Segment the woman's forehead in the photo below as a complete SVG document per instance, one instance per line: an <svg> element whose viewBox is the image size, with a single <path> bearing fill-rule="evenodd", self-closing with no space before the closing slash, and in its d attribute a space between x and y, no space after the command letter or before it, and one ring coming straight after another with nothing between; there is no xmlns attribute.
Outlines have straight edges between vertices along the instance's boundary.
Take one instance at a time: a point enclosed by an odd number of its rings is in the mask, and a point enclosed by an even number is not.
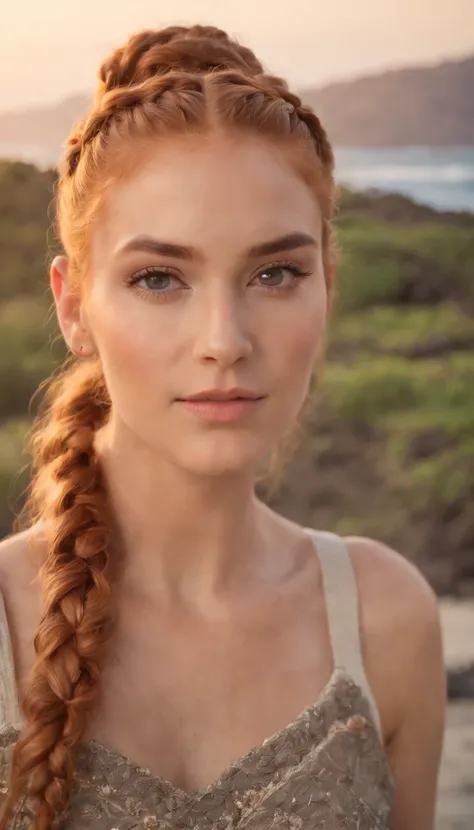
<svg viewBox="0 0 474 830"><path fill-rule="evenodd" d="M309 187L296 172L282 150L257 138L241 136L239 140L216 136L212 141L179 136L160 143L135 173L110 188L104 212L97 228L96 243L111 252L126 243L127 239L140 234L159 237L176 243L204 247L225 240L234 245L248 246L277 235L298 231L314 235L318 231L321 221L317 200Z"/></svg>

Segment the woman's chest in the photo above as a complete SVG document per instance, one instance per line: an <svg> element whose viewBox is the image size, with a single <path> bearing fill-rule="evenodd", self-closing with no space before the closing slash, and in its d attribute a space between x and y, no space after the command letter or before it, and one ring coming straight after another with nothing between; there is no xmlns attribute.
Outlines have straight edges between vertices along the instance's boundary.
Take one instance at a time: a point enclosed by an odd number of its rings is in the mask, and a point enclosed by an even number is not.
<svg viewBox="0 0 474 830"><path fill-rule="evenodd" d="M232 625L168 620L168 627L159 625L153 636L138 628L130 628L112 644L101 678L102 688L100 706L89 730L89 736L186 790L201 789L217 778L224 768L294 720L303 710L314 702L330 676L332 669L330 655L302 630L280 633L269 625L236 627Z"/></svg>
<svg viewBox="0 0 474 830"><path fill-rule="evenodd" d="M242 830L268 830L275 827L308 830L321 826L328 830L387 830L393 791L393 787L383 752L360 690L344 675L336 673L321 698L284 729L237 761L204 790L191 795L159 776L153 776L127 759L96 744L88 744L81 748L77 757L74 793L68 813L59 826L62 830L134 830L140 828L174 830L197 827L201 830L221 830L232 827ZM28 828L28 821L20 821L15 828Z"/></svg>

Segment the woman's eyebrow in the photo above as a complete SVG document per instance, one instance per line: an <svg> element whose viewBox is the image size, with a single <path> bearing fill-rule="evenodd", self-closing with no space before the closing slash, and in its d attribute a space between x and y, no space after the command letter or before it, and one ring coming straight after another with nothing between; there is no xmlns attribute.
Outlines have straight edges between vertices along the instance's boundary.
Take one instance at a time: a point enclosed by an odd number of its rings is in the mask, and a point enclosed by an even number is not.
<svg viewBox="0 0 474 830"><path fill-rule="evenodd" d="M138 235L119 248L116 254L117 256L131 252L144 252L187 261L204 259L204 255L197 248L160 240L146 235ZM245 254L247 258L252 258L276 254L281 252L303 247L318 247L317 240L308 234L300 232L293 232L269 241L259 243L248 248Z"/></svg>
<svg viewBox="0 0 474 830"><path fill-rule="evenodd" d="M167 257L185 260L202 259L202 254L195 248L174 243L162 241L147 235L138 235L119 248L116 253L117 256L130 252L142 252L161 255Z"/></svg>
<svg viewBox="0 0 474 830"><path fill-rule="evenodd" d="M318 241L308 234L300 232L293 232L272 240L255 245L247 250L247 257L254 257L270 255L306 246L318 247Z"/></svg>

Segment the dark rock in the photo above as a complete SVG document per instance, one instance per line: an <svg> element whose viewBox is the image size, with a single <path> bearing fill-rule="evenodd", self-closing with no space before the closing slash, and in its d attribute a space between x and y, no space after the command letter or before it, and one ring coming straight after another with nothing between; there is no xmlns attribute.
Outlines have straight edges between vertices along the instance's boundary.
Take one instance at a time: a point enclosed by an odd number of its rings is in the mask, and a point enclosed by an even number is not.
<svg viewBox="0 0 474 830"><path fill-rule="evenodd" d="M455 667L447 669L448 691L448 696L450 700L461 699L474 699L474 662L464 666Z"/></svg>

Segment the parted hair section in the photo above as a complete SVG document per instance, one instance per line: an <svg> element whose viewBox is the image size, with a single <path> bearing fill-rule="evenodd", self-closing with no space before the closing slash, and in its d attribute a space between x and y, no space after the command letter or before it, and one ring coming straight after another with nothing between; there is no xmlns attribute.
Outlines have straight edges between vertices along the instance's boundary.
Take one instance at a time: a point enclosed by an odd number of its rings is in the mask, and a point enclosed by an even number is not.
<svg viewBox="0 0 474 830"><path fill-rule="evenodd" d="M113 523L104 476L94 450L94 435L107 421L112 405L98 358L67 364L51 381L29 441L33 472L25 514L29 526L42 526L48 553L40 571L44 609L35 640L35 663L21 702L25 724L14 750L8 792L0 821L0 830L5 830L20 805L28 803L31 830L51 830L57 818L67 810L74 781L75 755L99 696L102 658L113 623L113 589L110 566L113 556ZM56 194L57 227L70 267L71 277L80 284L89 278L87 263L90 228L98 214L107 182L112 181L117 158L133 155L133 139L182 131L222 129L246 130L304 148L312 172L323 221L323 261L331 262L331 222L334 204L333 151L317 115L294 94L283 80L266 73L253 53L217 28L205 26L177 27L135 34L102 63L92 111L73 129L65 144Z"/></svg>

